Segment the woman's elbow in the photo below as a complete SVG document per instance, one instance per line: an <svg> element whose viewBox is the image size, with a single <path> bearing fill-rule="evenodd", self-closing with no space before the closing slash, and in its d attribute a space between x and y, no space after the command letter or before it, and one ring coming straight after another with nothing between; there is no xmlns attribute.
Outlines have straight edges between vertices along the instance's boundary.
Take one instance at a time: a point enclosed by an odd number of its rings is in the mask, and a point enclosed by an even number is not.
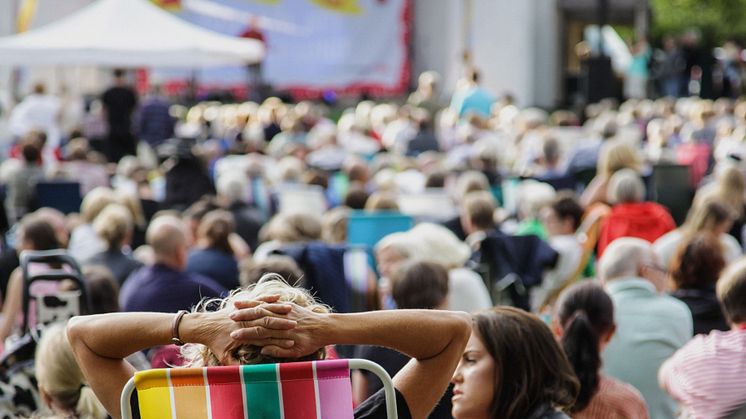
<svg viewBox="0 0 746 419"><path fill-rule="evenodd" d="M465 347L470 337L472 332L472 328L473 320L471 314L464 312L452 312L454 316L454 326L453 337L454 341L458 343L461 347Z"/></svg>
<svg viewBox="0 0 746 419"><path fill-rule="evenodd" d="M75 316L68 321L66 329L67 336L70 344L74 351L81 344L83 335L84 322L81 316Z"/></svg>

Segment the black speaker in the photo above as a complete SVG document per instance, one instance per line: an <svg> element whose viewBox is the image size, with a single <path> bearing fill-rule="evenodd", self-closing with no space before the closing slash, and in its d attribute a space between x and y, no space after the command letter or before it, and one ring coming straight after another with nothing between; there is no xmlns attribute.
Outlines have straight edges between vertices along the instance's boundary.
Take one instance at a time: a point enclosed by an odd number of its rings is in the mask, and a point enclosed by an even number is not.
<svg viewBox="0 0 746 419"><path fill-rule="evenodd" d="M591 57L583 61L581 65L581 90L587 103L594 103L606 98L614 97L614 83L615 85L614 75L610 58L606 56L601 56L597 57Z"/></svg>

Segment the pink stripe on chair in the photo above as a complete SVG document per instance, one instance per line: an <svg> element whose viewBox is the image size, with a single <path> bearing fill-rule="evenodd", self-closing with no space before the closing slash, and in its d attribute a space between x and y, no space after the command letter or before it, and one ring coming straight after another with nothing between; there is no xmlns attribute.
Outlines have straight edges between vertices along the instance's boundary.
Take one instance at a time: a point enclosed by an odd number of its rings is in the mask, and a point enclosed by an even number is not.
<svg viewBox="0 0 746 419"><path fill-rule="evenodd" d="M316 362L316 376L321 417L325 419L348 419L353 417L353 407L348 360L330 360L323 362Z"/></svg>

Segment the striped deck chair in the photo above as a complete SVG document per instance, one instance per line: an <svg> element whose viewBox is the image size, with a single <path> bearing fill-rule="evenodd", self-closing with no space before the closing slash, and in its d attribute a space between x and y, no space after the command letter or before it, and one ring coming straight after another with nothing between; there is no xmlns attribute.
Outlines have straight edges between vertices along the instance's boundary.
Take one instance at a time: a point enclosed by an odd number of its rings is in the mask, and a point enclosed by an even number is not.
<svg viewBox="0 0 746 419"><path fill-rule="evenodd" d="M131 399L135 390L137 395L137 408L142 419L353 419L353 410L350 376L350 369L365 369L377 375L384 384L388 419L397 419L395 392L391 379L384 369L371 361L356 359L289 363L191 368L154 369L138 372L126 384L121 396L122 419L133 419Z"/></svg>

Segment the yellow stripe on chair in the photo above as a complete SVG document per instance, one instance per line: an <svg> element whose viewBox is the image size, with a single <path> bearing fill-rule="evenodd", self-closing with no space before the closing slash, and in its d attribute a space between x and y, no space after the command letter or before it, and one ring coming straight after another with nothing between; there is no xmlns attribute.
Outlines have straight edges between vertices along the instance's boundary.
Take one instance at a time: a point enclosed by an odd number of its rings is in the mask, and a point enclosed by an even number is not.
<svg viewBox="0 0 746 419"><path fill-rule="evenodd" d="M156 369L152 370L142 371L135 374L135 384L137 391L138 401L141 419L169 419L173 417L170 402L163 402L171 400L169 380L166 369Z"/></svg>

